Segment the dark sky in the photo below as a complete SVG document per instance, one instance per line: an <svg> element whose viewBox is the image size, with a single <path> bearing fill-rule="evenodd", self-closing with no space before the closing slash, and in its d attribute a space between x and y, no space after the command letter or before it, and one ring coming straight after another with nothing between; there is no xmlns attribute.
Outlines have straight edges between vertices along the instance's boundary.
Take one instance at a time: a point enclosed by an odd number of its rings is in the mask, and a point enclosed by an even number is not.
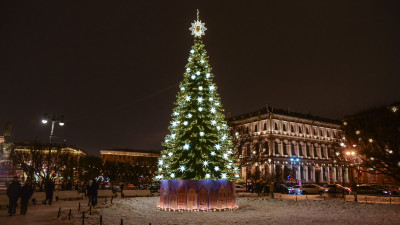
<svg viewBox="0 0 400 225"><path fill-rule="evenodd" d="M208 29L204 40L225 110L235 115L257 110L268 104L301 112L336 119L363 109L400 100L400 1L276 1L163 1L0 1L0 131L8 120L13 124L14 141L39 139L47 142L51 127L40 124L43 113L65 114L66 127L55 128L56 141L76 145L91 154L97 154L102 147L115 147L139 149L161 149L161 142L166 134L175 97L178 91L176 86L182 79L193 38L188 29L195 17L197 7Z"/></svg>

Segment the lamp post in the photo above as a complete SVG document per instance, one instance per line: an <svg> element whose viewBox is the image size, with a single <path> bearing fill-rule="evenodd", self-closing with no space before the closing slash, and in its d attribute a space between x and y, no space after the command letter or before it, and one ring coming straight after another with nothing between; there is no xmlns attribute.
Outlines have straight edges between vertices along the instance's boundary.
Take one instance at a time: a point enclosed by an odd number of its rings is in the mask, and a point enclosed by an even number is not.
<svg viewBox="0 0 400 225"><path fill-rule="evenodd" d="M46 113L45 112L43 119L42 117L42 122L43 124L47 124L50 120L51 122L51 129L50 136L49 149L48 162L48 166L47 177L50 178L50 173L51 159L52 143L54 131L55 124L58 123L59 126L64 126L65 124L63 120L64 118L64 116L62 115L58 117L55 115L50 116Z"/></svg>

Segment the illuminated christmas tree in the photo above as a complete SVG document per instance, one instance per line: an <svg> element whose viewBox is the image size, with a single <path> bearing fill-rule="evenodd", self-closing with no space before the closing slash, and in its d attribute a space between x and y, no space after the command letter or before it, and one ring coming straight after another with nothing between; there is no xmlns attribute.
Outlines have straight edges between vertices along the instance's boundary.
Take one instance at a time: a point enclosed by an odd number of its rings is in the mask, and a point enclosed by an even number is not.
<svg viewBox="0 0 400 225"><path fill-rule="evenodd" d="M180 90L177 97L172 115L172 120L169 128L170 134L166 136L163 146L165 147L158 162L157 180L224 180L233 181L238 179L238 168L234 161L231 138L228 131L229 129L226 122L220 98L217 92L217 87L213 81L214 75L208 62L208 57L201 36L205 34L206 28L200 20L197 13L197 20L193 23L190 29L194 37L194 44L191 48L183 80L179 86Z"/></svg>

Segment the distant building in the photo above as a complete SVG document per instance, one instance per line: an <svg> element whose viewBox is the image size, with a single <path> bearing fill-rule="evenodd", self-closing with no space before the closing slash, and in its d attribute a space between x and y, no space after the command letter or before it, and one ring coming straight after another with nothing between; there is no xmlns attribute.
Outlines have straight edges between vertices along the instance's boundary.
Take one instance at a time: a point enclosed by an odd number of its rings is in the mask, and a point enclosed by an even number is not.
<svg viewBox="0 0 400 225"><path fill-rule="evenodd" d="M333 146L340 131L340 121L323 118L306 114L291 112L289 110L275 109L268 106L255 112L245 114L228 118L228 123L231 128L231 132L235 139L235 149L238 154L239 161L242 165L241 175L248 183L253 181L271 178L271 176L281 176L284 182L303 183L314 183L349 182L348 169L335 164L332 159L334 152Z"/></svg>
<svg viewBox="0 0 400 225"><path fill-rule="evenodd" d="M132 164L132 165L141 167L145 168L148 173L152 177L157 169L158 156L160 158L160 151L154 150L143 150L123 149L104 149L100 151L101 157L103 161L110 161L127 162Z"/></svg>

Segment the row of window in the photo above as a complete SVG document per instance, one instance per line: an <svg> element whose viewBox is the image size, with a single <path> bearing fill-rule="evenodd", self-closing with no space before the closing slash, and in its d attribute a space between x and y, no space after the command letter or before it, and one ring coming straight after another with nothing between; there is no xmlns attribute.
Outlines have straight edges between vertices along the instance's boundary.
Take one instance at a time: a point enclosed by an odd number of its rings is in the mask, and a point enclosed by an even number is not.
<svg viewBox="0 0 400 225"><path fill-rule="evenodd" d="M336 138L337 134L336 135L336 130L332 130L328 128L313 126L305 124L292 123L284 121L274 120L273 121L274 126L273 129L274 131L278 131L294 133L299 134L312 135L316 136L325 137ZM266 131L267 129L267 122L263 121L263 125L262 129L259 129L258 124L254 124L252 132ZM248 125L247 127L247 131L249 131Z"/></svg>
<svg viewBox="0 0 400 225"><path fill-rule="evenodd" d="M303 145L301 144L296 145L293 143L288 144L284 142L278 143L279 142L274 142L274 144L273 148L271 152L269 150L269 146L268 142L265 142L263 148L268 152L272 153L272 155L279 156L303 157L307 158L308 157L321 158L325 159L332 158L332 154L333 154L332 150L327 146L323 147L325 146L320 145L317 147L312 145L310 146L306 144ZM247 155L251 154L250 146L247 146ZM259 154L259 152L258 152L254 152L252 153Z"/></svg>

